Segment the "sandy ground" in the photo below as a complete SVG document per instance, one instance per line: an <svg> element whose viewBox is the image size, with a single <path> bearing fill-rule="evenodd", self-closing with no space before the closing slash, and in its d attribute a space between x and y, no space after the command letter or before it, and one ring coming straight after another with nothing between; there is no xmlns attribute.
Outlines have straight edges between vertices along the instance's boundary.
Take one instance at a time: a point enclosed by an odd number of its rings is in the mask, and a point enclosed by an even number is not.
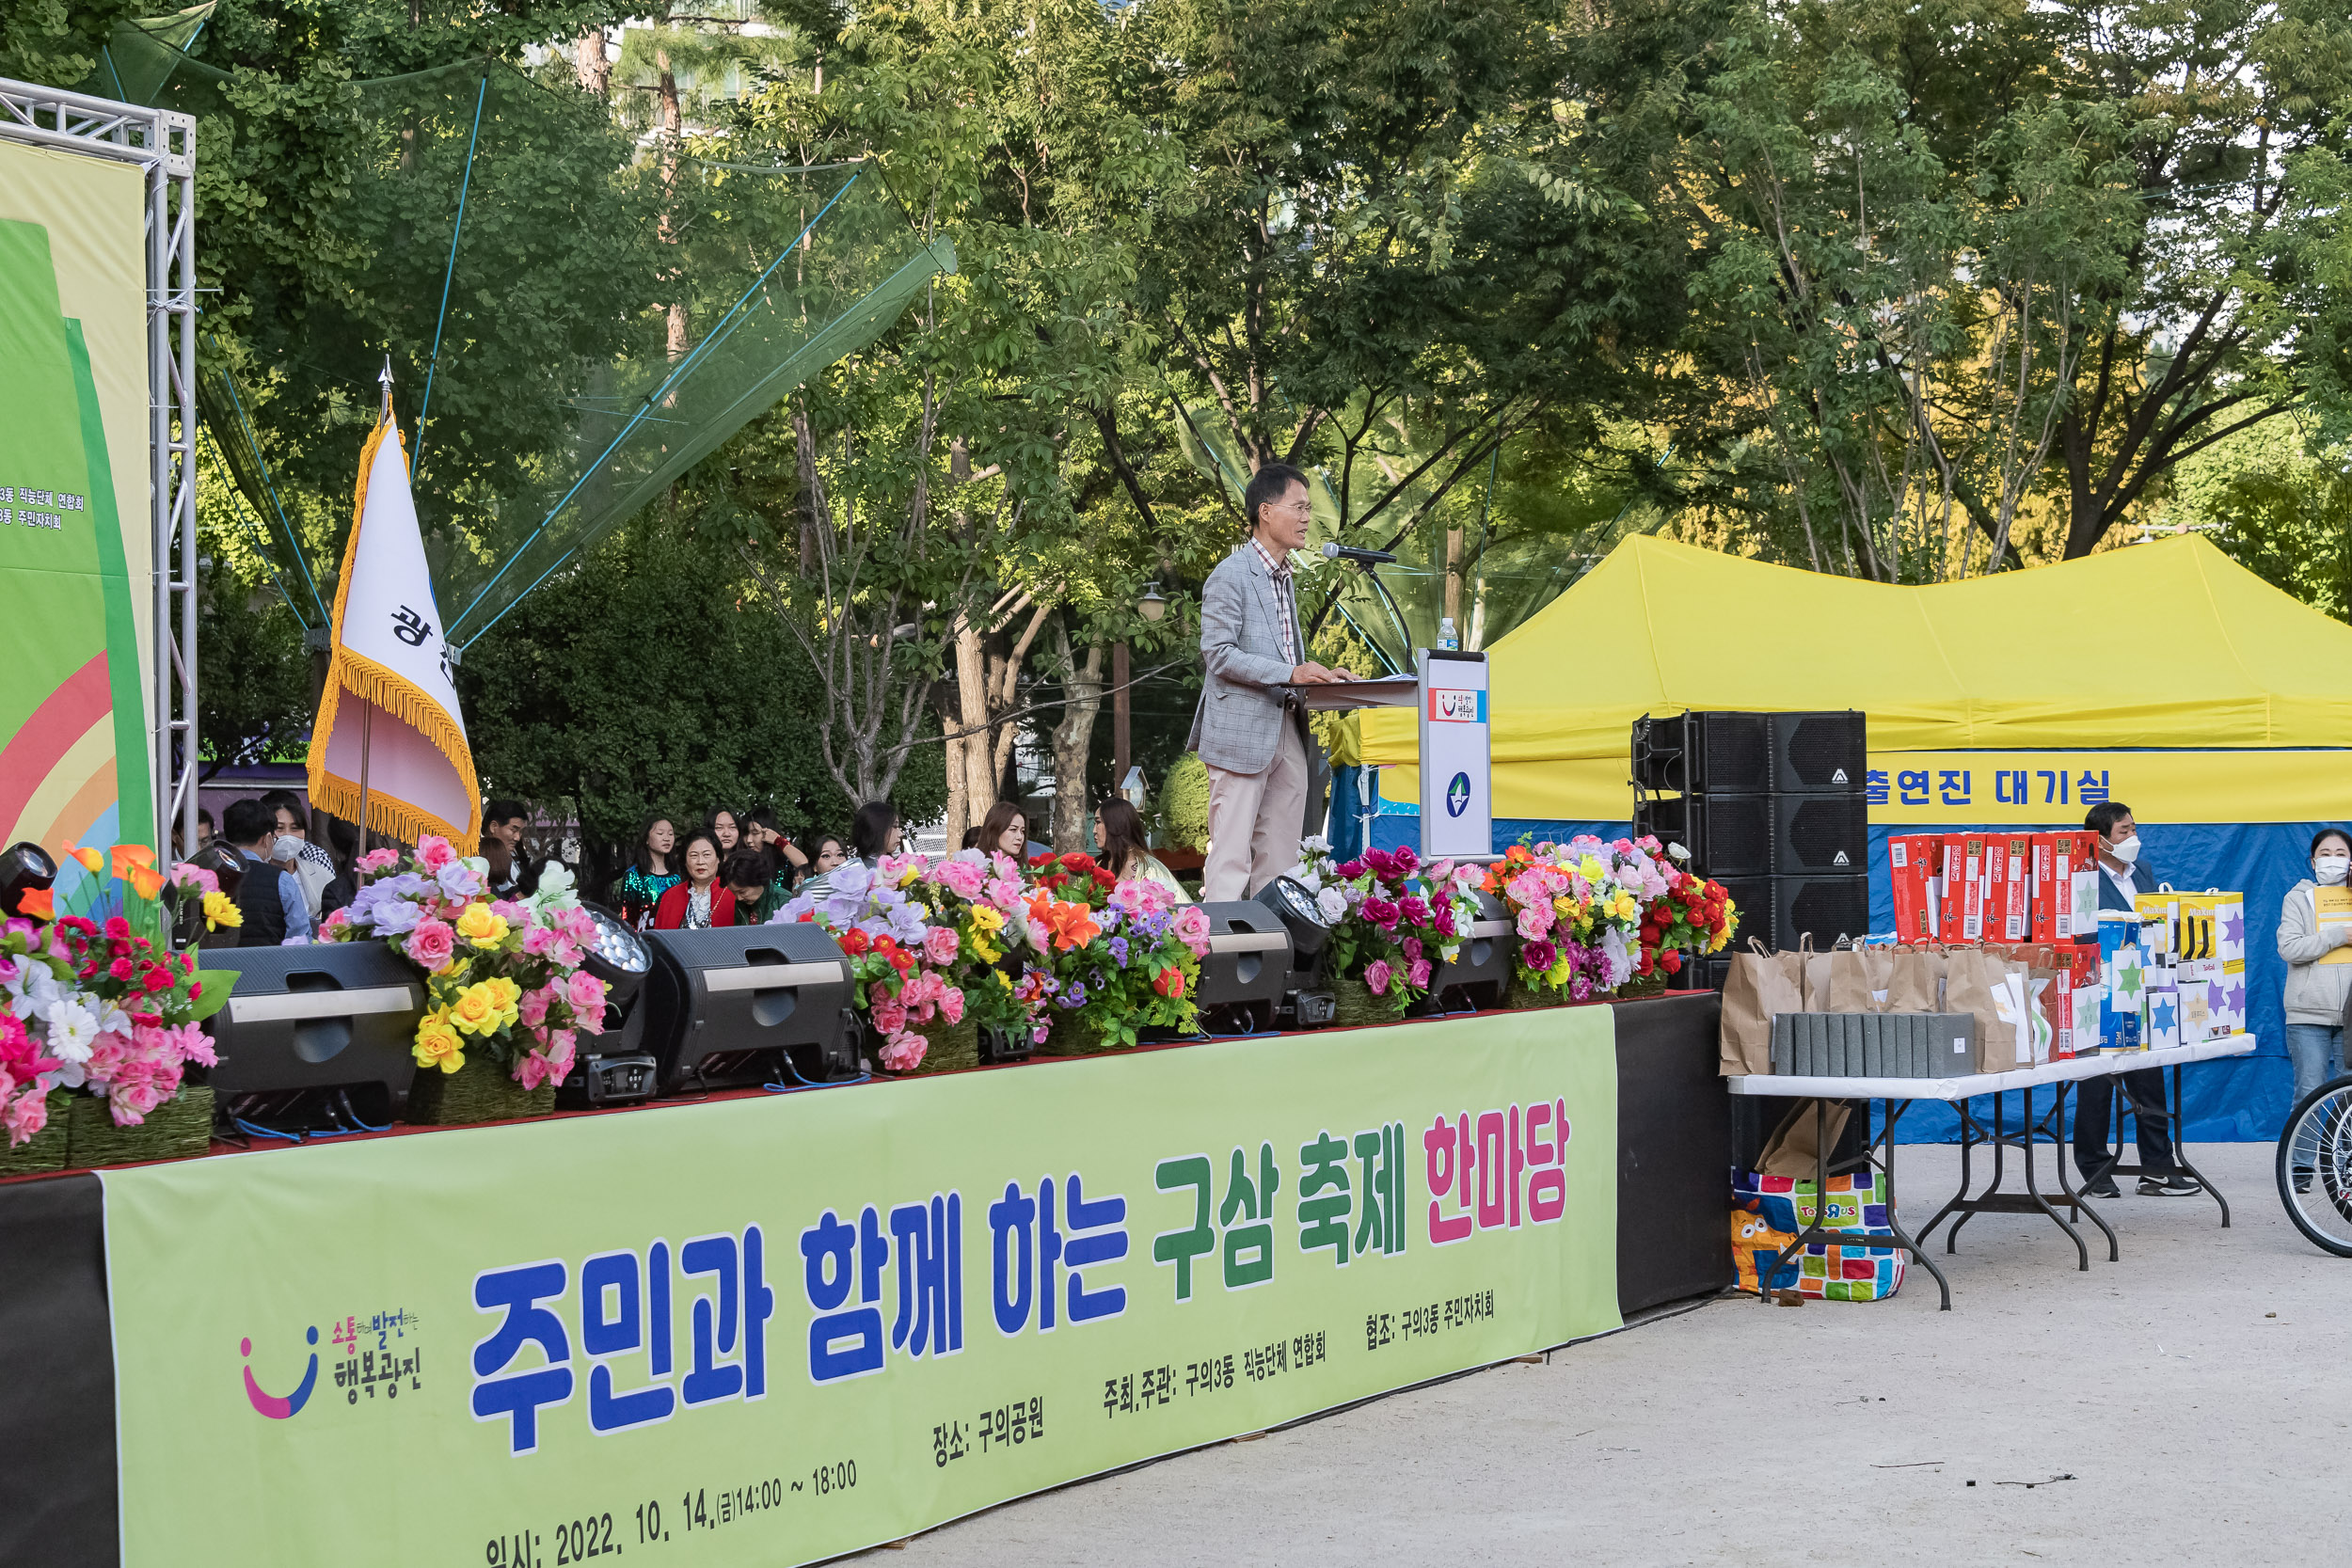
<svg viewBox="0 0 2352 1568"><path fill-rule="evenodd" d="M2191 1151L2233 1203L2233 1228L2221 1230L2211 1200L2122 1197L2103 1206L2122 1239L2122 1259L2077 1273L2074 1247L2042 1217L1979 1215L1946 1264L1956 1309L1940 1314L1932 1280L1917 1270L1893 1303L1782 1308L1731 1297L1554 1354L1545 1365L1513 1364L1003 1507L868 1556L896 1565L1448 1564L2019 1562L2227 1563L2346 1560L2352 1520L2352 1262L2319 1253L2291 1227L2275 1194L2271 1146L2226 1145ZM1956 1150L1903 1149L1904 1211L1922 1221L1954 1184Z"/></svg>

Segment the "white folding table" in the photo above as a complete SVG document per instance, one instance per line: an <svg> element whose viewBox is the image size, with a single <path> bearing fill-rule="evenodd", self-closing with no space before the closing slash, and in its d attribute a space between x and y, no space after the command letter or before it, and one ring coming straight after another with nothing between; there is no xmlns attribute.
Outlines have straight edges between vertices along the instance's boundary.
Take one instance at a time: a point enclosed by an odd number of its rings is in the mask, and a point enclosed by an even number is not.
<svg viewBox="0 0 2352 1568"><path fill-rule="evenodd" d="M2077 1245L2079 1269L2089 1270L2089 1247L2058 1209L2061 1206L2090 1216L2107 1237L2111 1261L2120 1256L2115 1232L2074 1188L2066 1174L2063 1109L2067 1086L2083 1079L2172 1068L2169 1105L2150 1108L2130 1101L2133 1115L2161 1117L2170 1124L2182 1166L2221 1207L2223 1227L2230 1223L2226 1198L2187 1161L2180 1137L2180 1069L2194 1062L2248 1054L2255 1048L2255 1036L2242 1033L2217 1039L2157 1050L2073 1058L2026 1069L1933 1079L1760 1074L1729 1076L1727 1083L1732 1095L1815 1099L1817 1118L1817 1195L1825 1192L1828 1175L1867 1167L1885 1177L1888 1229L1884 1232L1825 1228L1820 1221L1829 1205L1817 1200L1814 1221L1758 1275L1762 1300L1772 1299L1768 1282L1808 1245L1899 1247L1915 1257L1938 1282L1943 1310L1951 1307L1948 1282L1922 1246L1947 1216L1958 1216L1947 1236L1947 1253L1956 1250L1957 1231L1974 1212L2040 1212L2051 1218ZM1894 1164L1894 1130L1910 1102L1934 1100L1955 1105L1962 1117L1963 1171L1960 1191L1914 1239L1897 1218ZM1830 1100L1873 1101L1885 1101L1886 1113L1862 1156L1832 1165L1826 1134L1827 1106ZM2032 1147L2043 1140L2057 1147L2060 1197L2044 1197L2036 1180ZM1985 1142L1994 1146L1994 1168L1985 1192L1970 1196L1972 1150ZM2022 1151L2026 1192L2001 1192L2005 1149L2014 1147ZM2026 1102L2016 1133L2008 1131L2001 1096L2022 1090ZM2047 1085L2056 1089L2047 1113L2035 1116L2032 1091ZM1972 1112L1970 1101L1994 1096L1991 1126Z"/></svg>

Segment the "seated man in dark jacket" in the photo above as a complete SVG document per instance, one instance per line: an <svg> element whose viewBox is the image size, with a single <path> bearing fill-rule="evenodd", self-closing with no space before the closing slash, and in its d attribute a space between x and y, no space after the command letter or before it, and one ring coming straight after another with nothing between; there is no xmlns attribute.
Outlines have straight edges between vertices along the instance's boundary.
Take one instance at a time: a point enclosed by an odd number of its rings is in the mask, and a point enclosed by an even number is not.
<svg viewBox="0 0 2352 1568"><path fill-rule="evenodd" d="M244 863L244 876L234 895L244 922L239 928L239 946L278 946L293 937L309 938L311 933L310 911L299 883L275 855L278 839L275 812L255 799L230 802L223 815L223 835Z"/></svg>

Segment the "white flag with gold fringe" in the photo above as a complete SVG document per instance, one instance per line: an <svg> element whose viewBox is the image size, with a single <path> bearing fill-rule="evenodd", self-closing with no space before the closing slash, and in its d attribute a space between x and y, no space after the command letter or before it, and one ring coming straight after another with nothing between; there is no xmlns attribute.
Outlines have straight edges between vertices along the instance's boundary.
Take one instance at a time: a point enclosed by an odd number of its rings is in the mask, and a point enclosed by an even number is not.
<svg viewBox="0 0 2352 1568"><path fill-rule="evenodd" d="M343 557L334 605L331 663L308 756L310 800L347 821L364 820L367 828L411 845L427 833L444 835L470 854L482 825L477 783L414 506L404 444L388 407L362 451L355 499L355 521Z"/></svg>

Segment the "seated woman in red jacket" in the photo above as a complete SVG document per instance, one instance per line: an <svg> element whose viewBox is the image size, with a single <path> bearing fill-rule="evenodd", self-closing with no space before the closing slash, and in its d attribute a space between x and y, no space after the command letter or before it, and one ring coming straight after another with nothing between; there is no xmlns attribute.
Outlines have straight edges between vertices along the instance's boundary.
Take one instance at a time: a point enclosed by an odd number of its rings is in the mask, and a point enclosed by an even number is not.
<svg viewBox="0 0 2352 1568"><path fill-rule="evenodd" d="M734 897L719 881L721 856L715 838L706 830L698 830L686 837L678 858L687 879L662 895L656 909L656 930L694 929L732 926L735 922Z"/></svg>

